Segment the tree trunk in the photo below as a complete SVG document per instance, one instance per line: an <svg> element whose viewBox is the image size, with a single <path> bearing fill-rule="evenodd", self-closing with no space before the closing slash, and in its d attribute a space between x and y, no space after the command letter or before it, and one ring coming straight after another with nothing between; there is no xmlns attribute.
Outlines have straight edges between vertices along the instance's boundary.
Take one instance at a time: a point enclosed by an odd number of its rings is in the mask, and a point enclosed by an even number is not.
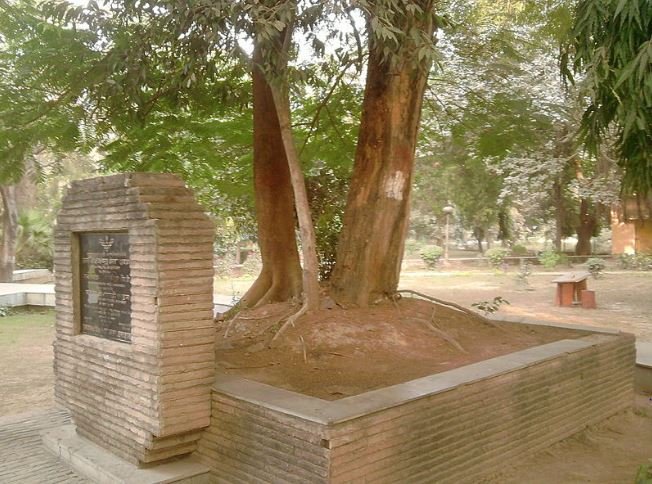
<svg viewBox="0 0 652 484"><path fill-rule="evenodd" d="M580 256L590 256L592 252L591 239L596 227L597 221L589 201L583 197L580 202L579 224L577 228L577 236L578 240L575 250L575 255Z"/></svg>
<svg viewBox="0 0 652 484"><path fill-rule="evenodd" d="M484 249L483 244L484 236L485 232L483 228L479 227L475 227L473 231L474 236L477 242L478 250L480 254L484 254Z"/></svg>
<svg viewBox="0 0 652 484"><path fill-rule="evenodd" d="M565 204L563 196L562 180L556 180L553 185L553 201L555 208L555 223L554 246L556 252L560 253L562 249L563 228L565 223Z"/></svg>
<svg viewBox="0 0 652 484"><path fill-rule="evenodd" d="M592 251L591 243L591 239L597 224L597 219L594 212L594 208L591 203L587 198L581 198L579 212L579 224L576 231L578 239L575 250L575 255L582 256L590 256ZM575 170L575 177L580 183L584 181L583 168L579 157L574 156L573 159Z"/></svg>
<svg viewBox="0 0 652 484"><path fill-rule="evenodd" d="M272 87L272 91L280 127L281 136L287 159L295 202L295 207L299 223L301 246L303 258L303 290L304 304L308 311L319 309L319 266L316 249L316 238L308 201L307 191L303 174L297 154L291 129L289 101L283 89L276 87Z"/></svg>
<svg viewBox="0 0 652 484"><path fill-rule="evenodd" d="M11 185L2 185L0 188L0 194L2 198L3 207L2 222L2 246L0 254L0 282L13 282L13 272L15 268L17 235L18 231L18 219L15 186Z"/></svg>
<svg viewBox="0 0 652 484"><path fill-rule="evenodd" d="M343 228L338 245L336 263L331 280L331 294L340 304L364 307L395 292L397 288L408 221L415 146L420 119L422 102L429 66L417 64L409 49L402 48L391 62L384 60L381 46L371 44L360 128L353 172L343 222ZM433 34L433 25L421 28Z"/></svg>
<svg viewBox="0 0 652 484"><path fill-rule="evenodd" d="M289 170L272 92L259 66L262 59L260 50L257 46L254 52L253 84L254 140L253 154L255 199L258 225L258 242L261 250L262 268L260 275L241 300L242 307L247 307L270 302L287 300L301 295L301 267L296 242L294 201Z"/></svg>

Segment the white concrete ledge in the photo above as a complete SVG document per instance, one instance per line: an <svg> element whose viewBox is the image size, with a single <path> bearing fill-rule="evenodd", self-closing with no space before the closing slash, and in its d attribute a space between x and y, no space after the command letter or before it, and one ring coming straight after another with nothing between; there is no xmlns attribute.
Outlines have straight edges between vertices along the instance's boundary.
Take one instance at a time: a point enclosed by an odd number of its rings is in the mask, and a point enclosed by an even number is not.
<svg viewBox="0 0 652 484"><path fill-rule="evenodd" d="M0 306L6 306L13 307L29 305L36 306L40 306L55 307L55 293L53 284L34 284L12 283L0 283Z"/></svg>

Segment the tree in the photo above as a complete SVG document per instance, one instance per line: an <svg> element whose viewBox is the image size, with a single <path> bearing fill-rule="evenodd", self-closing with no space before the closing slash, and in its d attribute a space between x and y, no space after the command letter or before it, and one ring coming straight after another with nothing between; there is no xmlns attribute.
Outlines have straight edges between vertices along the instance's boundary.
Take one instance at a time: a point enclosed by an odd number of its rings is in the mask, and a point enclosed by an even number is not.
<svg viewBox="0 0 652 484"><path fill-rule="evenodd" d="M275 52L274 44L285 46L294 24L308 25L331 14L350 16L350 5L334 2L323 5L299 4L289 1L263 2L211 2L210 9L202 3L173 7L164 1L138 5L113 3L110 17L94 4L85 9L64 3L52 3L44 10L59 22L58 28L72 32L71 23L88 25L88 31L71 39L79 50L87 52L81 56L86 83L83 89L68 89L63 94L64 98L84 95L88 105L118 129L147 117L159 106L167 102L178 105L195 97L194 89L219 85L219 66L233 64L230 55L243 56L237 41L242 34L255 36L256 45L269 54ZM340 263L345 269L334 275L336 294L362 305L380 295L393 292L396 287L406 223L412 163L422 95L432 54L433 34L437 21L432 1L402 2L385 0L358 3L367 17L371 49L369 56L367 89L356 164L358 175L354 175L348 211L348 223L345 216L341 261L351 256L351 251L363 248L361 242L369 237L378 238L366 247L364 274L353 277L346 273L358 269L345 262ZM281 56L274 60L263 55L262 70L272 95L284 151L290 167L298 167L289 120L289 104L286 99L288 72L280 63L291 49L275 49ZM378 219L369 223L358 223L382 205L362 196L369 189L389 200L387 216L394 221L387 227ZM301 172L293 169L295 201L301 202ZM304 263L310 260L311 238L303 236ZM374 142L383 129L390 129L383 148ZM298 213L304 235L310 231L302 208ZM378 256L387 256L382 273L378 271ZM360 175L366 171L376 173L370 180ZM401 96L409 93L409 102L404 106ZM396 79L384 79L389 74L397 74ZM312 282L317 274L310 268Z"/></svg>
<svg viewBox="0 0 652 484"><path fill-rule="evenodd" d="M57 51L63 46L67 46L70 34L65 32L60 35L54 35L46 29L40 31L40 35L48 41L50 50L38 50L40 58L25 58L22 54L40 41L35 37L41 26L32 13L36 11L30 2L23 5L29 15L24 15L8 2L0 2L3 12L0 21L0 191L2 195L3 218L2 247L0 254L0 281L6 282L11 281L16 257L16 245L18 233L18 211L16 206L15 185L25 174L27 165L33 164L37 176L41 169L37 155L47 148L57 154L85 145L85 134L79 124L84 108L74 103L54 102L60 92L58 87L74 82L74 70L62 71L58 77L43 76L43 71L35 68L35 61L43 66L49 62L43 55L49 56L50 62L65 65L76 53L67 50ZM61 84L51 83L54 79Z"/></svg>
<svg viewBox="0 0 652 484"><path fill-rule="evenodd" d="M596 153L599 146L609 141L611 129L617 131L615 144L620 165L624 170L623 189L627 192L636 192L646 195L652 187L652 74L652 4L647 0L622 0L618 1L594 0L579 0L576 5L573 26L562 59L563 71L567 79L574 80L568 65L571 61L574 74L580 74L582 87L587 98L587 105L582 118L582 139L591 153Z"/></svg>
<svg viewBox="0 0 652 484"><path fill-rule="evenodd" d="M434 1L404 2L388 2L367 3L369 33L369 55L360 129L353 171L331 285L333 296L341 303L365 306L394 293L397 288L405 238L408 225L409 204L415 151L423 98L432 58L433 37L440 20L434 11Z"/></svg>

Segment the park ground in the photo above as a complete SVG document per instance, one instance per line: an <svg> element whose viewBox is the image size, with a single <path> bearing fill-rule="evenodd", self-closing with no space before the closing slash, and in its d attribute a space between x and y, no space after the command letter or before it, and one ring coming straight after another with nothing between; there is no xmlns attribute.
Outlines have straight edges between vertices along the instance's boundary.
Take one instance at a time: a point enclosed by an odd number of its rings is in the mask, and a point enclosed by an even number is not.
<svg viewBox="0 0 652 484"><path fill-rule="evenodd" d="M617 329L635 334L639 340L652 342L652 273L638 272L611 272L598 279L589 279L589 289L595 290L598 308L592 310L579 307L559 308L554 305L555 286L552 281L559 273L537 272L529 276L527 286L518 278L516 269L505 271L480 270L442 271L404 271L399 286L467 306L499 296L510 302L499 307L499 315L522 317L545 321L569 323ZM515 482L541 483L556 482L585 482L608 483L633 482L637 467L652 460L652 396L638 395L634 410L614 417L552 447L546 451L528 459L516 468L505 469L504 473L487 481L492 483ZM54 335L54 316L51 310L20 311L0 321L0 417L45 409L53 406L52 343ZM253 277L216 280L216 293L237 297L243 294L252 281Z"/></svg>

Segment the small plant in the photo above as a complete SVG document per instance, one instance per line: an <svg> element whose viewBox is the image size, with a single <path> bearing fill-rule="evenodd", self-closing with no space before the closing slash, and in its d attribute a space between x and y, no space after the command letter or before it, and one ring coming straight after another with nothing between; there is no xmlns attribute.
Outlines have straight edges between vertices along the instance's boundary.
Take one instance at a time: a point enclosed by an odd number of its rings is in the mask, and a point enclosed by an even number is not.
<svg viewBox="0 0 652 484"><path fill-rule="evenodd" d="M0 317L7 317L10 313L10 308L7 306L0 306Z"/></svg>
<svg viewBox="0 0 652 484"><path fill-rule="evenodd" d="M541 264L546 268L549 269L553 268L559 264L562 260L562 255L552 250L546 250L539 254L538 259Z"/></svg>
<svg viewBox="0 0 652 484"><path fill-rule="evenodd" d="M517 280L520 284L526 288L529 288L529 277L532 272L530 268L530 264L525 260L520 266L517 275Z"/></svg>
<svg viewBox="0 0 652 484"><path fill-rule="evenodd" d="M420 256L426 265L429 269L435 268L444 252L443 248L435 245L431 245L423 248L420 252Z"/></svg>
<svg viewBox="0 0 652 484"><path fill-rule="evenodd" d="M472 304L472 307L475 307L484 312L485 316L489 314L492 314L498 310L502 304L511 304L505 299L500 296L495 296L492 301L483 301Z"/></svg>
<svg viewBox="0 0 652 484"><path fill-rule="evenodd" d="M595 279L602 277L606 266L604 260L600 258L594 257L587 260L587 266L588 270Z"/></svg>
<svg viewBox="0 0 652 484"><path fill-rule="evenodd" d="M639 468L635 480L635 484L652 484L652 460L650 463L642 465Z"/></svg>
<svg viewBox="0 0 652 484"><path fill-rule="evenodd" d="M505 259L509 254L509 250L501 247L494 247L489 249L485 252L485 256L489 259L489 262L492 267L497 269L501 267L505 261Z"/></svg>

